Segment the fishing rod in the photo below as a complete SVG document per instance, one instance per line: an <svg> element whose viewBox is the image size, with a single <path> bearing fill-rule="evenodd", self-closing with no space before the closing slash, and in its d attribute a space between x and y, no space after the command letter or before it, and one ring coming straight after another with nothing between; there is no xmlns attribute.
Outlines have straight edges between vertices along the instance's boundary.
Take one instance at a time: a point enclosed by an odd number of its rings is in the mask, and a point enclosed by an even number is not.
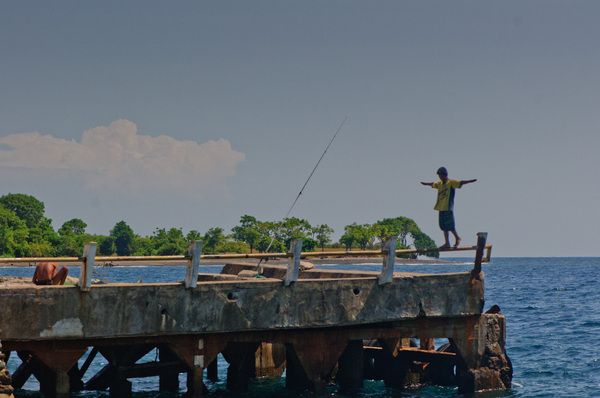
<svg viewBox="0 0 600 398"><path fill-rule="evenodd" d="M347 117L345 117L328 144L325 149L312 171L305 182L298 194L287 213L284 220L288 218L292 210L302 194L307 185L310 180L333 142L347 119ZM265 251L267 253L274 241L275 236L273 236L270 243ZM264 259L260 259L259 264L258 262L257 269L258 269L263 260Z"/></svg>
<svg viewBox="0 0 600 398"><path fill-rule="evenodd" d="M314 173L318 167L321 161L324 157L327 151L341 129L347 118L346 116L334 135L325 149L323 153L301 189L296 198L292 204L289 210L284 219L287 219L293 208L300 197L303 193L303 191L307 185Z"/></svg>

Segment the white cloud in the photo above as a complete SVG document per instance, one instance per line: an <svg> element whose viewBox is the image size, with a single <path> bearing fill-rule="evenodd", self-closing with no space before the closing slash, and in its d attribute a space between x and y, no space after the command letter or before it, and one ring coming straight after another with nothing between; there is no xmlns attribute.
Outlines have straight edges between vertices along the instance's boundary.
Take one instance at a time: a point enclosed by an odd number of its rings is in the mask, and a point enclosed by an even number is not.
<svg viewBox="0 0 600 398"><path fill-rule="evenodd" d="M85 188L94 191L114 191L118 190L122 193L146 193L152 191L175 191L189 195L199 196L208 191L221 189L225 181L235 175L235 168L245 157L243 153L232 150L230 143L222 138L216 141L211 140L202 144L192 141L182 141L166 135L155 137L137 134L137 126L131 121L120 119L107 126L96 127L84 132L80 142L56 138L50 135L42 135L36 132L15 134L0 138L0 143L5 150L0 150L0 166L14 168L18 168L22 172L28 170L33 174L52 172L54 176L64 174L65 178L72 177L74 172L83 176L85 180Z"/></svg>

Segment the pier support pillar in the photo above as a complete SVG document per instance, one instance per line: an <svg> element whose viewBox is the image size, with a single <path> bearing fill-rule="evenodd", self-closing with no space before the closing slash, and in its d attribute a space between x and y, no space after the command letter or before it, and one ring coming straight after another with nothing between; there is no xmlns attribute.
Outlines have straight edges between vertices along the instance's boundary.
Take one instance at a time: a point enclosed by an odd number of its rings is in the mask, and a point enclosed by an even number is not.
<svg viewBox="0 0 600 398"><path fill-rule="evenodd" d="M289 388L304 388L317 394L326 394L326 389L327 379L330 375L338 360L346 347L348 339L344 334L337 333L330 331L302 331L294 334L286 345L287 349L287 357L286 386Z"/></svg>
<svg viewBox="0 0 600 398"><path fill-rule="evenodd" d="M195 336L182 336L172 340L167 344L170 350L185 363L188 368L188 377L187 382L188 392L187 396L194 398L201 398L205 396L206 390L203 381L203 370L217 358L218 354L224 350L227 343L226 337L216 336Z"/></svg>
<svg viewBox="0 0 600 398"><path fill-rule="evenodd" d="M190 370L188 371L187 378L187 396L194 398L201 398L206 395L205 386L203 382L203 368L195 366Z"/></svg>
<svg viewBox="0 0 600 398"><path fill-rule="evenodd" d="M179 372L175 369L166 373L162 373L159 377L159 391L165 391L176 392L179 388ZM160 362L169 362L178 361L178 356L171 352L166 346L163 345L158 347L159 357Z"/></svg>
<svg viewBox="0 0 600 398"><path fill-rule="evenodd" d="M229 364L227 372L227 390L238 393L247 391L250 378L255 376L256 372L255 365L255 355L260 343L252 343L230 342L223 352L223 356Z"/></svg>
<svg viewBox="0 0 600 398"><path fill-rule="evenodd" d="M338 361L338 370L336 380L340 387L340 391L344 394L352 394L362 390L364 377L364 359L363 340L351 340L343 352Z"/></svg>
<svg viewBox="0 0 600 398"><path fill-rule="evenodd" d="M468 333L449 339L461 359L457 368L457 374L459 393L469 393L482 390L501 390L511 388L512 372L512 365L505 351L505 316L494 314L483 314L475 319L471 318L467 327Z"/></svg>
<svg viewBox="0 0 600 398"><path fill-rule="evenodd" d="M114 398L132 397L132 384L129 380L125 379L116 379L111 385L109 389L109 397Z"/></svg>
<svg viewBox="0 0 600 398"><path fill-rule="evenodd" d="M410 339L387 339L377 339L382 348L382 352L380 360L385 364L382 367L383 374L381 375L384 381L386 386L400 389L404 389L406 384L406 378L409 370L410 362L401 360L398 357L398 352L406 345L410 345Z"/></svg>
<svg viewBox="0 0 600 398"><path fill-rule="evenodd" d="M218 363L216 358L208 365L207 370L207 379L213 381L217 381L219 380L218 375Z"/></svg>
<svg viewBox="0 0 600 398"><path fill-rule="evenodd" d="M42 377L38 377L41 392L47 397L66 398L70 397L71 383L69 373L72 368L76 365L78 360L85 354L87 348L71 348L56 342L48 343L48 346L35 350L33 354L44 366L49 374L46 374Z"/></svg>

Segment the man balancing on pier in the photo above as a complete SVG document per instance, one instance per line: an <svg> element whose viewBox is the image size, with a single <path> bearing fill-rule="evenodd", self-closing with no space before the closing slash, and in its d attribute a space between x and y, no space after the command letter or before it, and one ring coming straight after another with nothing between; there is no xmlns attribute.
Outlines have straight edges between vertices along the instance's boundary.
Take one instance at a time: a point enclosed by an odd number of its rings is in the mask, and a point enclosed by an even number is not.
<svg viewBox="0 0 600 398"><path fill-rule="evenodd" d="M42 262L37 265L32 279L32 282L37 285L63 285L67 277L68 271L68 267L63 267L58 271L58 264L50 262Z"/></svg>
<svg viewBox="0 0 600 398"><path fill-rule="evenodd" d="M445 244L439 248L450 248L449 237L451 231L455 238L455 243L454 248L459 246L461 239L456 231L453 212L455 189L459 189L466 184L472 183L477 181L476 179L468 180L452 180L448 179L448 173L445 167L440 167L437 172L440 181L429 183L421 182L422 185L430 186L438 190L437 201L433 209L439 211L439 226L444 234Z"/></svg>

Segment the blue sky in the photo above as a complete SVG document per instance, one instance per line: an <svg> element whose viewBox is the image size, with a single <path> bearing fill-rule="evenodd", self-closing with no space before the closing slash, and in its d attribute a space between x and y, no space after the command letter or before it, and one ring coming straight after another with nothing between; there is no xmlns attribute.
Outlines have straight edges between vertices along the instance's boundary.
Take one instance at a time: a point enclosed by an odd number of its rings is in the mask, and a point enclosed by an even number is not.
<svg viewBox="0 0 600 398"><path fill-rule="evenodd" d="M245 213L265 221L282 220L339 125L348 118L290 215L333 227L337 239L349 223L372 223L387 217L410 216L439 244L443 243L434 208L435 191L418 183L435 180L438 166L447 166L452 179L479 179L456 193L456 226L465 244L474 244L478 231L487 231L496 256L600 256L597 173L600 142L600 51L600 3L593 1L329 1L116 1L0 2L0 182L3 193L27 193L43 201L56 229L73 217L86 221L90 233L107 234L118 221L125 220L140 235L150 235L157 227L204 231L217 226L229 231Z"/></svg>

